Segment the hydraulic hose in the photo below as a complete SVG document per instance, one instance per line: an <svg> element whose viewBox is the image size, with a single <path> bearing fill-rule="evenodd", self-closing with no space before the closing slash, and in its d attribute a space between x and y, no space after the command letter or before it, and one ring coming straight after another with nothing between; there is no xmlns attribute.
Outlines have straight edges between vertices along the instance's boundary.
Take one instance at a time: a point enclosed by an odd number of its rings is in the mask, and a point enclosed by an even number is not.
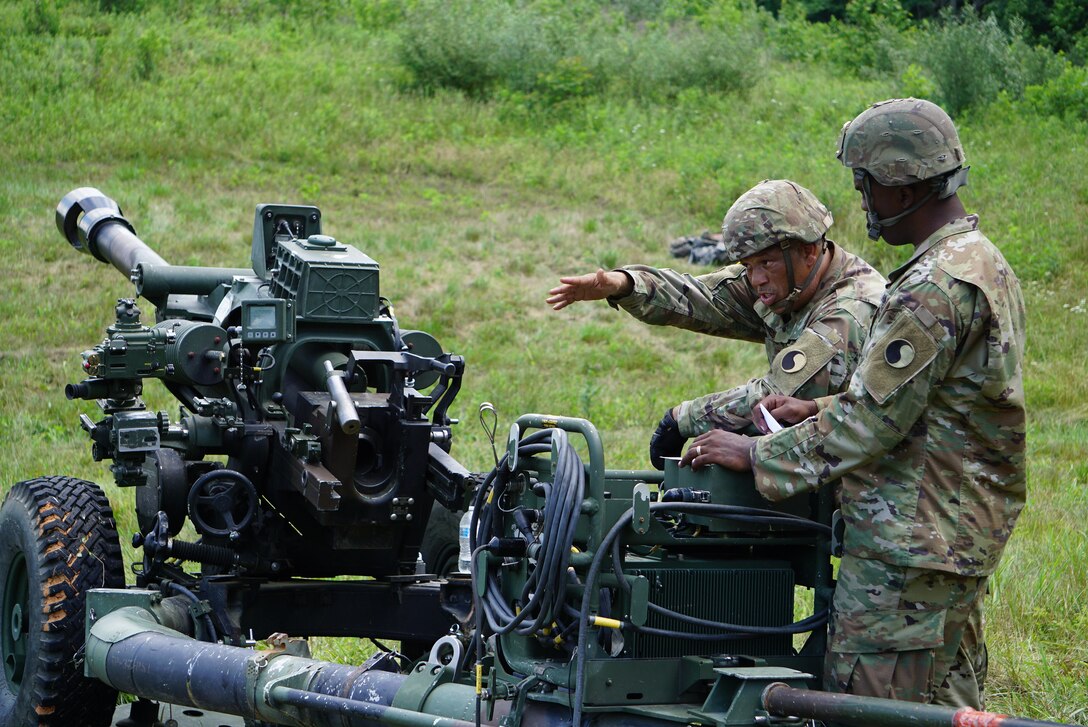
<svg viewBox="0 0 1088 727"><path fill-rule="evenodd" d="M559 622L564 611L564 596L572 544L585 491L585 467L562 429L547 429L530 434L520 442L519 453L523 455L539 454L554 449L556 453L554 482L538 485L544 501L539 534L535 539L538 546L536 561L517 600L518 612L514 612L506 602L497 573L489 572L486 577L485 594L479 601L489 629L499 635L515 632L524 635L537 635ZM474 555L490 545L479 542L479 534L500 537L504 535L501 518L497 517L498 504L508 484L507 454L485 480L477 494L470 531L470 542ZM531 538L521 533L528 544Z"/></svg>

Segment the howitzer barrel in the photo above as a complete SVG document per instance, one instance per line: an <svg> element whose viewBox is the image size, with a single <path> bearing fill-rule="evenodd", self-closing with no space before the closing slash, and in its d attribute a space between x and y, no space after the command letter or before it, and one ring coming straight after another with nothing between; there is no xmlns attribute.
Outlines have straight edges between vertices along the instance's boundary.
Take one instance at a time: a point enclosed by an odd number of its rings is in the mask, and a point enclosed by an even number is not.
<svg viewBox="0 0 1088 727"><path fill-rule="evenodd" d="M61 200L56 211L56 224L65 239L78 251L92 255L100 261L111 263L127 277L138 264L158 265L167 266L167 262L136 236L134 229L124 216L116 202L95 188L83 187L72 191Z"/></svg>
<svg viewBox="0 0 1088 727"><path fill-rule="evenodd" d="M783 683L773 683L764 690L762 696L763 707L774 715L802 717L860 727L878 726L883 727L1039 727L1061 725L1062 723L1035 720L974 710L970 708L958 708L793 688Z"/></svg>
<svg viewBox="0 0 1088 727"><path fill-rule="evenodd" d="M248 269L172 266L139 238L116 202L95 188L83 187L72 191L61 200L56 211L56 224L63 236L75 249L112 265L135 283L138 294L158 306L162 306L170 294L204 295L209 293L221 284L229 284L235 276L253 276L253 271Z"/></svg>

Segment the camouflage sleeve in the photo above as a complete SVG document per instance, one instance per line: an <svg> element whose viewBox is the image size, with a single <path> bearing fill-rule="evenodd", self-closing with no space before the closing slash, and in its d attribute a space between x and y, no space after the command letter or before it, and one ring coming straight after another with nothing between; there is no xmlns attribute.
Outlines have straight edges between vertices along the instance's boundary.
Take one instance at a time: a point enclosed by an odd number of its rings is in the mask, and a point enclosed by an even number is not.
<svg viewBox="0 0 1088 727"><path fill-rule="evenodd" d="M929 402L933 390L944 379L956 354L958 334L971 319L972 304L961 301L962 309L939 287L923 281L910 287L904 286L883 309L847 390L834 398L814 416L797 425L759 439L752 464L758 490L768 499L777 501L805 491L811 491L886 452L907 436Z"/></svg>
<svg viewBox="0 0 1088 727"><path fill-rule="evenodd" d="M671 270L634 265L622 269L631 276L634 286L633 293L620 298L609 299L609 303L626 311L639 320L652 325L666 325L722 337L759 342L765 338L763 322L753 308L754 298L743 275L743 268L738 265L728 266L716 272L696 277Z"/></svg>
<svg viewBox="0 0 1088 727"><path fill-rule="evenodd" d="M745 384L729 390L703 396L690 401L682 402L679 406L678 427L681 434L689 438L713 429L721 429L737 432L744 432L751 427L751 412L754 405L764 397L760 392L767 390L762 379L754 379Z"/></svg>
<svg viewBox="0 0 1088 727"><path fill-rule="evenodd" d="M691 437L715 428L743 433L751 427L752 409L764 398L772 394L782 394L808 400L818 399L842 391L859 360L869 316L865 314L865 327L847 308L835 308L829 314L811 322L798 339L774 357L767 375L751 380L745 385L685 402L680 405L678 424L681 434Z"/></svg>

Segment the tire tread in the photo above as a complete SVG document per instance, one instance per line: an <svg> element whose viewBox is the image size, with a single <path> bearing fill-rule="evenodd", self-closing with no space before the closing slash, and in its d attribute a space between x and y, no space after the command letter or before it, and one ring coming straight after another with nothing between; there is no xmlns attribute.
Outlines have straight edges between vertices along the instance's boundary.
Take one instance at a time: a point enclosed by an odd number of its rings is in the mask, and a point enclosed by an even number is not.
<svg viewBox="0 0 1088 727"><path fill-rule="evenodd" d="M121 550L109 501L98 485L84 480L61 476L47 476L16 483L9 492L5 501L16 500L22 505L36 534L37 568L35 573L28 573L42 593L41 624L37 664L25 673L21 689L29 699L26 716L41 726L64 725L110 725L118 693L106 684L84 677L75 657L83 651L86 592L93 588L123 588L125 584Z"/></svg>

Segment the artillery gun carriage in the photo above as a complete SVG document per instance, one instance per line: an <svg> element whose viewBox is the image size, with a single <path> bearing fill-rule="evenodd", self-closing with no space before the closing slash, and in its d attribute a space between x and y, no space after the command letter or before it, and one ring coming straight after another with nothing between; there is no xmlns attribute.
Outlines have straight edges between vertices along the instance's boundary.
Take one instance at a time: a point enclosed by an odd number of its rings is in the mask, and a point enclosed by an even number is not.
<svg viewBox="0 0 1088 727"><path fill-rule="evenodd" d="M0 507L0 636L6 681L0 685L0 725L112 725L118 691L138 698L119 725L161 725L160 704L177 705L180 724L347 724L556 726L567 725L798 725L817 717L852 725L962 724L975 713L818 693L832 587L832 495L804 495L773 506L757 496L750 478L709 467L696 473L669 461L664 472L608 468L600 433L584 419L536 414L518 416L492 472L471 473L451 455L451 410L466 364L423 331L402 329L379 288L379 265L364 253L325 234L317 207L264 204L256 209L250 269L172 267L139 239L117 204L96 189L80 188L62 198L56 224L71 246L121 270L155 311L152 324L133 298L119 300L104 339L81 355L86 378L65 388L68 398L97 400L102 418L81 417L96 461L107 460L117 486L135 488L141 559L127 588L111 506L97 484L58 475L17 483ZM313 660L304 637L380 637L400 642L399 652L380 652L358 667ZM140 396L148 379L159 379L180 405L179 418L147 410ZM458 545L447 527L469 503L469 573L452 572ZM989 724L1043 724L1023 719Z"/></svg>

